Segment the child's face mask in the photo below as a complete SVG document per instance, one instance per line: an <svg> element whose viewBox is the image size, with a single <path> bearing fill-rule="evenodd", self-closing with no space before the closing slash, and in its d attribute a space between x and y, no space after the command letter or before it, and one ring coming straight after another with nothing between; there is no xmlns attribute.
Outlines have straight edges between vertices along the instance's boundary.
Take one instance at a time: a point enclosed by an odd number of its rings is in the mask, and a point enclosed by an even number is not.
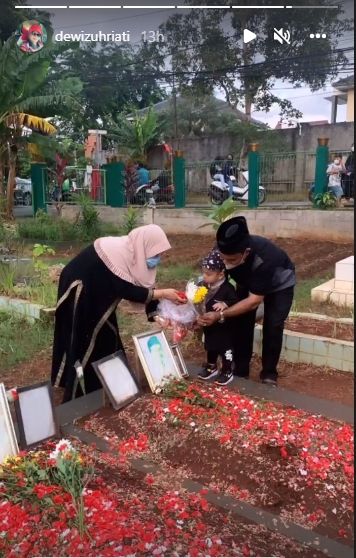
<svg viewBox="0 0 356 558"><path fill-rule="evenodd" d="M340 165L340 161L341 163L340 159L335 159L334 162L335 165Z"/></svg>
<svg viewBox="0 0 356 558"><path fill-rule="evenodd" d="M152 269L158 266L161 260L161 257L159 255L146 259L146 264L149 269Z"/></svg>

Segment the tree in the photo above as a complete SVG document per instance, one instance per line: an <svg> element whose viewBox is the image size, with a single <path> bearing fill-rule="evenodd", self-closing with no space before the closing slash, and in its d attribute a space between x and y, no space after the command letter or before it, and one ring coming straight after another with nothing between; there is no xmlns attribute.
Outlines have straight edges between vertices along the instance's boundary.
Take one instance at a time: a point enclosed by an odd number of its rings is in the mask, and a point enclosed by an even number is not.
<svg viewBox="0 0 356 558"><path fill-rule="evenodd" d="M120 147L120 151L125 152L132 158L142 162L146 161L149 150L159 143L161 138L162 128L159 123L156 112L150 107L146 114L141 116L136 112L131 118L124 114L120 115L119 122L113 122L110 128L110 136L118 142Z"/></svg>
<svg viewBox="0 0 356 558"><path fill-rule="evenodd" d="M188 13L176 14L160 27L166 43L150 45L150 54L166 71L165 75L173 86L173 79L180 92L190 90L192 94L211 94L217 89L224 94L226 101L233 107L243 107L249 119L253 110L268 111L275 102L279 105L281 114L286 117L301 117L300 112L296 111L289 100L275 95L272 89L277 80L290 83L296 88L307 85L314 91L323 87L328 79L335 77L339 72L349 67L345 51L337 49L338 40L348 30L352 28L352 23L345 18L342 6L337 10L308 9L302 10L256 10L252 8L243 10L192 10ZM281 46L273 37L273 28L291 29L292 43ZM248 44L243 44L243 31L246 27L258 33L257 39ZM317 29L323 30L328 38L315 42L305 39ZM330 5L329 0L320 0L319 4ZM304 0L297 0L294 4L304 4ZM195 5L205 2L193 0ZM273 0L268 0L266 4L273 4Z"/></svg>
<svg viewBox="0 0 356 558"><path fill-rule="evenodd" d="M45 82L52 59L58 52L54 46L47 46L38 52L28 56L15 47L16 37L12 37L0 46L0 163L4 165L7 159L8 165L7 204L7 218L12 217L13 195L18 151L20 147L26 140L23 133L24 128L36 131L44 135L55 134L56 128L42 116L46 110L62 107L70 100L72 104L74 100L60 94L41 94L41 90ZM3 175L3 165L0 173L0 177Z"/></svg>
<svg viewBox="0 0 356 558"><path fill-rule="evenodd" d="M52 68L49 83L49 87L59 90L72 79L83 85L81 91L77 93L77 98L81 105L81 110L69 111L65 120L60 121L60 130L77 141L84 141L90 128L107 128L109 123L116 120L117 116L128 107L143 108L162 100L164 96L164 92L157 83L155 77L143 78L142 75L146 70L142 65L138 56L130 45L118 45L105 44L98 47L93 43L83 45L74 45L57 60Z"/></svg>
<svg viewBox="0 0 356 558"><path fill-rule="evenodd" d="M0 36L0 42L5 42L17 29L23 21L35 19L43 23L46 28L50 28L50 15L46 11L40 10L35 10L26 8L26 4L24 0L1 0ZM24 5L24 9L15 9L15 7L20 5Z"/></svg>

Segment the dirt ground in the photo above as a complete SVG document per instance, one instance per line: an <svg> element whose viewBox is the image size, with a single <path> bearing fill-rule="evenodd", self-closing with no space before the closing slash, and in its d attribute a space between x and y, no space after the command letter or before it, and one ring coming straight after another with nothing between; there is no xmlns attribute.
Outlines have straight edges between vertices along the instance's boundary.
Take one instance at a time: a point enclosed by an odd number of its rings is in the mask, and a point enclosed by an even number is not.
<svg viewBox="0 0 356 558"><path fill-rule="evenodd" d="M335 263L340 260L353 254L354 248L352 243L339 244L331 242L324 242L278 238L279 239L275 239L276 244L286 251L296 266L298 279L302 279L311 278L315 276L322 276L332 271ZM177 235L169 238L172 248L164 257L164 263L193 263L198 266L201 259L214 246L215 240L213 235L200 236L192 235Z"/></svg>
<svg viewBox="0 0 356 558"><path fill-rule="evenodd" d="M290 317L285 325L285 328L292 331L315 335L323 337L331 338L348 341L354 341L354 326L335 322L331 320L331 321L312 319L301 317Z"/></svg>
<svg viewBox="0 0 356 558"><path fill-rule="evenodd" d="M335 539L340 539L341 527L345 532L343 542L352 543L352 479L345 480L343 471L337 467L325 477L311 473L306 480L299 471L303 469L298 431L310 425L310 415L301 415L295 418L295 437L291 437L284 450L274 440L273 427L265 426L268 433L262 444L259 438L265 420L271 419L268 415L278 416L278 425L287 433L289 417L288 409L278 406L273 410L268 404L258 403L258 423L244 431L243 421L231 429L219 426L219 408L210 410L193 405L189 411L182 400L147 395L139 399L118 414L108 408L80 421L81 427L107 438L120 448L120 440L126 440L128 431L133 439L143 435L149 437L149 447L143 457L158 464L176 479L189 478L219 492L223 492L280 516ZM324 426L319 422L315 424L321 444L332 438L339 428L338 424L322 419ZM231 417L226 418L226 423L241 411L232 409L233 404L240 405L235 399L229 406ZM224 390L217 389L216 398L224 397ZM172 415L181 417L177 423L172 422ZM256 427L258 434L253 434Z"/></svg>
<svg viewBox="0 0 356 558"><path fill-rule="evenodd" d="M296 264L298 279L302 279L311 278L315 276L322 276L332 271L335 263L340 260L353 254L354 248L353 243L347 243L343 244L330 242L310 241L307 239L302 239L298 240L294 239L276 238L275 243L287 252L291 259ZM172 249L163 256L164 263L173 264L191 264L199 266L199 263L203 256L213 248L215 243L215 238L213 234L199 235L170 235L169 238ZM56 254L52 258L68 257L72 256L80 251L81 247L76 244L71 245L63 245L56 248Z"/></svg>
<svg viewBox="0 0 356 558"><path fill-rule="evenodd" d="M210 540L218 540L219 544L223 546L226 556L258 556L262 557L279 556L286 558L321 558L325 557L324 553L303 546L294 541L276 533L269 531L266 527L248 521L242 517L225 512L208 504L196 513L196 523L192 522L187 513L183 514L172 507L166 519L166 525L175 514L180 518L177 522L178 528L173 525L172 531L175 535L176 541L174 551L185 553L187 549L181 539L188 543L193 536L198 536L201 532L210 545ZM110 485L112 494L129 505L132 498L132 506L136 510L137 520L147 524L151 513L157 521L157 506L166 490L179 502L188 496L179 491L179 481L171 469L169 477L146 475L129 467L123 466L114 459L108 461L92 448L82 448L83 452L88 451L97 458L96 467L100 471L102 479ZM188 528L190 534L186 533L187 516L190 524ZM202 555L197 547L193 555ZM164 546L169 546L168 536ZM166 554L163 548L161 556ZM219 556L219 549L215 555Z"/></svg>
<svg viewBox="0 0 356 558"><path fill-rule="evenodd" d="M280 385L289 389L350 405L353 401L353 375L310 365L280 362ZM277 244L286 250L296 265L298 278L302 279L326 274L333 270L335 262L353 253L353 246L349 242L342 245L330 242L311 242L304 240L276 239ZM172 249L164 257L164 264L181 264L192 263L198 266L202 255L209 251L214 243L214 236L177 235L170 238ZM51 349L47 348L34 358L11 369L1 371L1 378L8 387L20 386L49 378L51 367ZM200 341L189 336L182 346L185 359L200 365L204 362L205 355ZM311 322L309 327L303 320L303 331L307 332L332 335L334 331L326 330L324 324ZM80 246L62 246L56 250L56 257L68 257L79 251ZM145 316L138 313L135 317L135 328L137 332L149 329ZM133 356L133 348L131 334L122 329L121 333L129 355ZM351 327L337 326L337 337L351 339ZM252 363L251 378L258 381L260 366L260 361L256 356ZM128 314L132 312L124 301L119 308L120 313ZM301 328L301 321L292 319L289 323L290 328Z"/></svg>

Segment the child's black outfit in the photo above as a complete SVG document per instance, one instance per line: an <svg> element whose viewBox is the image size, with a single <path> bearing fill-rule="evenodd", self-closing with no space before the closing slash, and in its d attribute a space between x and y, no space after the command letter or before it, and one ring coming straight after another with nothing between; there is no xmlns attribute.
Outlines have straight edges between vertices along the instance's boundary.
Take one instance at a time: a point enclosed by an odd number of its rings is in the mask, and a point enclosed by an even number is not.
<svg viewBox="0 0 356 558"><path fill-rule="evenodd" d="M233 369L234 365L233 360L232 339L232 335L234 328L234 320L229 320L222 323L218 322L208 327L203 327L204 335L204 346L207 352L207 363L203 371L199 374L199 378L205 380L211 379L219 375L216 382L220 385L225 385L229 383L233 380ZM224 279L215 286L209 288L209 291L205 299L206 312L210 312L214 311L213 306L219 302L224 302L227 306L231 306L237 302L237 296L234 288L227 279ZM216 269L212 263L210 268L207 262L212 261L211 253L203 262L203 266L212 269ZM221 373L219 373L217 362L220 356L222 363ZM216 258L220 258L219 254L214 253L215 267L216 265Z"/></svg>

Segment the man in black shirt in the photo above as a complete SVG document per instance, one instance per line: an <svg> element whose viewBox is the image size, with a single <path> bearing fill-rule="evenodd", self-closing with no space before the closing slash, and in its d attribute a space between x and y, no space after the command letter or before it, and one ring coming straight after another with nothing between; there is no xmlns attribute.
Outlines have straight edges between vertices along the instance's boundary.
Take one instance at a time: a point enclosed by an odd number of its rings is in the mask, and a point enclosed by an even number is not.
<svg viewBox="0 0 356 558"><path fill-rule="evenodd" d="M207 326L214 324L218 321L222 322L230 318L235 318L236 329L234 346L236 367L235 372L236 376L248 378L249 374L249 368L253 350L253 343L256 312L259 305L264 301L263 340L261 381L267 384L276 385L278 376L277 369L282 346L284 323L288 315L293 302L294 288L296 281L294 265L286 253L266 238L249 234L245 217L235 217L223 223L217 231L217 246L224 261L228 276L236 282L238 302L221 313L211 312L207 313L199 319L200 325Z"/></svg>

